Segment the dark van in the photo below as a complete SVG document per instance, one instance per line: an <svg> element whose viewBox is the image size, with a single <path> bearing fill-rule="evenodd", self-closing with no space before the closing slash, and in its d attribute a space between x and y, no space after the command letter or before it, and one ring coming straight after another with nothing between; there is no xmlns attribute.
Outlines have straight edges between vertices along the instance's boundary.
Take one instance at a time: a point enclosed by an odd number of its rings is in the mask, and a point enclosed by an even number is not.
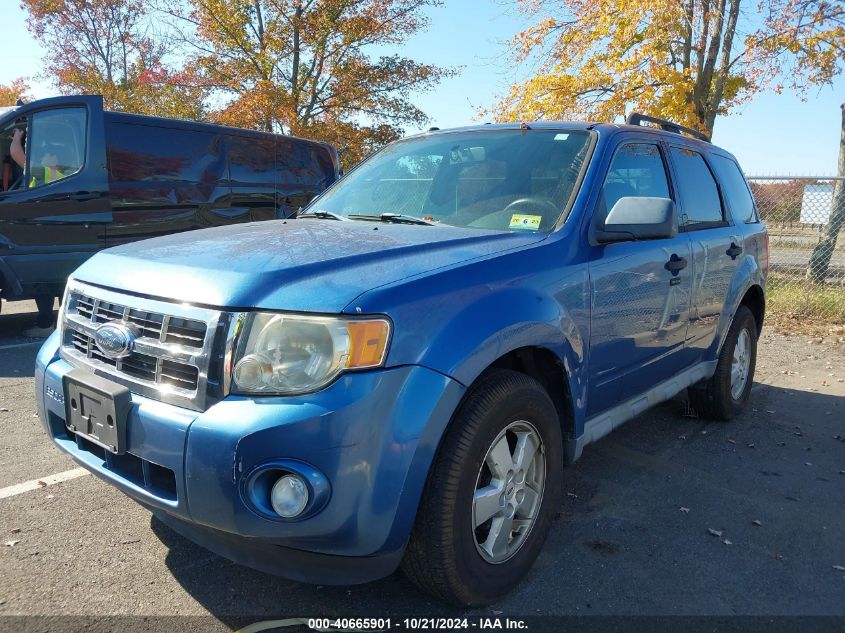
<svg viewBox="0 0 845 633"><path fill-rule="evenodd" d="M3 159L0 187L0 299L25 299L40 295L61 296L68 274L95 252L107 247L161 235L221 225L289 217L339 177L338 152L328 144L286 136L208 124L104 111L101 96L67 96L36 101L0 114L0 155ZM13 143L16 128L26 150L23 167L14 158Z"/></svg>

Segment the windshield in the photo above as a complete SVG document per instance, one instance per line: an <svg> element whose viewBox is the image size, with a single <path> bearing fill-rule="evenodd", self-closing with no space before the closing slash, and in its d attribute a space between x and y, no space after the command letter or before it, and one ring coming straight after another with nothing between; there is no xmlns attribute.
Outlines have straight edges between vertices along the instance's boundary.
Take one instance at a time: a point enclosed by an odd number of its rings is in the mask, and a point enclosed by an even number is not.
<svg viewBox="0 0 845 633"><path fill-rule="evenodd" d="M486 229L522 231L548 231L553 228L567 205L587 154L590 135L587 131L533 130L483 130L479 131L441 134L403 140L390 145L363 163L314 202L302 215L327 219L378 220L422 219L421 224L438 224Z"/></svg>

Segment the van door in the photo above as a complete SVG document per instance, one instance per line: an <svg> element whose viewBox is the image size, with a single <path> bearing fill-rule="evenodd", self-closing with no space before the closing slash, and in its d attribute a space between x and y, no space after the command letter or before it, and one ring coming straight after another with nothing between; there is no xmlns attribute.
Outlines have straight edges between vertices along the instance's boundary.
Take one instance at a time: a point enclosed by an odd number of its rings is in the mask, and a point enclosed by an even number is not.
<svg viewBox="0 0 845 633"><path fill-rule="evenodd" d="M691 280L690 245L687 235L680 233L675 238L612 243L596 246L590 264L592 302L587 416L590 417L645 391L683 369L682 355L689 317ZM654 142L631 141L622 144L615 152L603 184L594 218L602 221L616 201L625 196L674 198L669 183L662 147Z"/></svg>
<svg viewBox="0 0 845 633"><path fill-rule="evenodd" d="M105 229L111 218L103 143L102 100L97 97L75 97L43 100L15 113L15 118L0 130L4 150L9 151L8 138L15 127L25 129L24 147L27 161L21 170L15 163L14 178L9 179L7 190L0 192L0 254L7 274L14 277L10 284L21 297L39 294L61 294L68 275L92 254L105 246Z"/></svg>
<svg viewBox="0 0 845 633"><path fill-rule="evenodd" d="M275 156L274 137L268 134L253 135L227 135L227 150L231 195L231 205L228 216L228 222L244 222L276 219Z"/></svg>
<svg viewBox="0 0 845 633"><path fill-rule="evenodd" d="M685 356L690 363L704 360L708 350L717 343L715 339L724 311L729 288L740 261L743 239L738 230L728 220L719 186L703 154L689 147L673 145L669 152L678 190L681 230L688 234L692 249L692 308Z"/></svg>
<svg viewBox="0 0 845 633"><path fill-rule="evenodd" d="M224 137L212 128L197 126L188 122L170 121L165 124L142 117L108 113L106 122L110 188L114 220L107 233L108 246L222 224L219 218L227 216L229 204L228 171L225 158Z"/></svg>

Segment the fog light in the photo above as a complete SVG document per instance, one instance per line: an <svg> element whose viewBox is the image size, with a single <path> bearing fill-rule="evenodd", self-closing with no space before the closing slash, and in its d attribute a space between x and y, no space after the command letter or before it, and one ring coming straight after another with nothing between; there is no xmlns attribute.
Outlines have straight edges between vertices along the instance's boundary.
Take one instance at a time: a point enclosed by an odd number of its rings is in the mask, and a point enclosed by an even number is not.
<svg viewBox="0 0 845 633"><path fill-rule="evenodd" d="M272 488L270 496L271 504L274 511L283 518L293 518L302 513L308 503L309 497L308 487L300 476L292 474L285 474L276 481Z"/></svg>

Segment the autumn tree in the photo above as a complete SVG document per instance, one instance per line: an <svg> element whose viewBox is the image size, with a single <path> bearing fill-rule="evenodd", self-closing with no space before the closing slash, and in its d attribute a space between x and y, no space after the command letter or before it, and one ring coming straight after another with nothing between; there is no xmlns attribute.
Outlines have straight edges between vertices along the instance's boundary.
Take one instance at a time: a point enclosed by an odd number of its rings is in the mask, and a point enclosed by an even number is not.
<svg viewBox="0 0 845 633"><path fill-rule="evenodd" d="M667 118L711 134L717 117L763 90L789 87L801 94L810 87L828 84L842 69L845 58L845 2L835 0L515 0L533 25L512 40L515 64L536 64L536 74L513 87L493 110L498 120L583 118L609 121L632 109Z"/></svg>
<svg viewBox="0 0 845 633"><path fill-rule="evenodd" d="M145 0L22 0L22 8L28 12L28 28L46 50L46 71L62 93L89 93L102 94L107 108L138 113L187 118L200 118L205 91L195 83L188 69L170 67L166 62L168 50L161 39L152 36L150 8Z"/></svg>
<svg viewBox="0 0 845 633"><path fill-rule="evenodd" d="M210 114L212 118L223 123L273 131L281 131L331 142L343 150L343 159L348 164L401 135L404 125L423 125L427 116L410 100L414 92L431 89L450 70L423 64L397 54L374 57L371 52L372 47L401 46L408 38L428 24L422 10L437 4L437 0L192 0L187 9L181 0L158 0L181 34L181 43L193 49L193 60L223 106Z"/></svg>
<svg viewBox="0 0 845 633"><path fill-rule="evenodd" d="M23 78L14 79L11 84L6 85L0 84L0 107L7 106L12 106L16 105L19 99L27 100L28 94L29 86Z"/></svg>

